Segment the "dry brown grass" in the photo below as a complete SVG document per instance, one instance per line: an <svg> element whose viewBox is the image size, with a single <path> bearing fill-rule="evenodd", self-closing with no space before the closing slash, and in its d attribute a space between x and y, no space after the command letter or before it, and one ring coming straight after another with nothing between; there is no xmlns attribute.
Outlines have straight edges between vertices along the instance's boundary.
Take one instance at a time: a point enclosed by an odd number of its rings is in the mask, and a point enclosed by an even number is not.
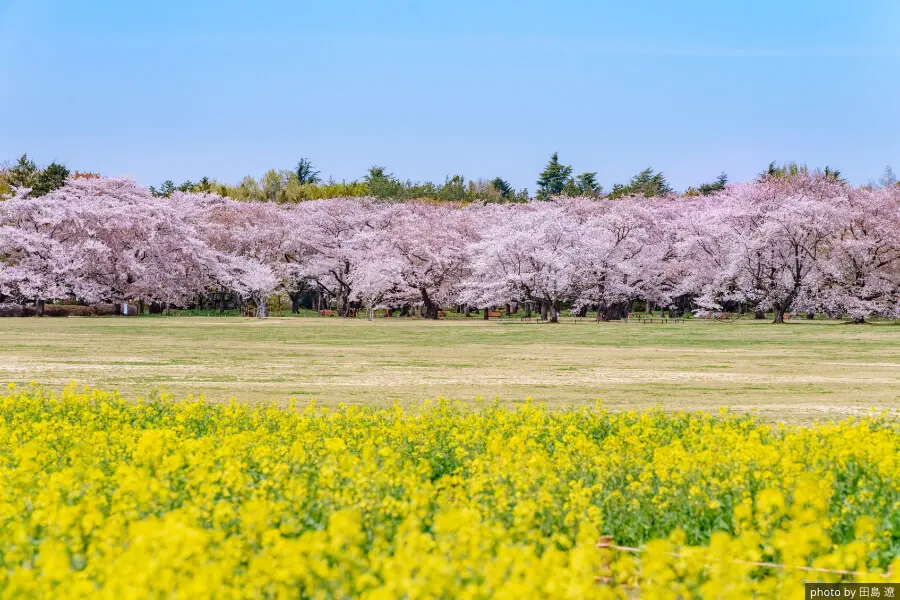
<svg viewBox="0 0 900 600"><path fill-rule="evenodd" d="M176 395L203 394L210 399L282 400L292 397L326 403L416 404L439 395L466 401L499 399L509 403L530 397L558 408L601 400L612 409L643 408L657 404L666 408L716 410L723 405L740 411L758 409L763 416L791 421L820 420L867 412L869 408L900 409L900 326L849 326L828 322L796 323L779 326L759 322L660 324L523 324L516 322L389 320L374 321L307 318L257 320L232 318L53 318L0 319L0 379L24 384L32 380L57 388L73 380L81 384L117 390L136 398L158 387Z"/></svg>

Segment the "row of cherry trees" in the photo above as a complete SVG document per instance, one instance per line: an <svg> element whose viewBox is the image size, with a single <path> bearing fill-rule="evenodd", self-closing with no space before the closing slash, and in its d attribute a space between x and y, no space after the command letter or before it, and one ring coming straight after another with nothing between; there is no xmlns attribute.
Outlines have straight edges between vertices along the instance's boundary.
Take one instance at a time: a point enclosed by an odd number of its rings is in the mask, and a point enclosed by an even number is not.
<svg viewBox="0 0 900 600"><path fill-rule="evenodd" d="M802 311L863 318L873 315L900 317L900 188L855 188L823 175L800 175L729 186L713 196L682 198L561 198L546 202L458 206L381 202L364 198L318 200L292 205L233 201L213 195L176 192L169 197L156 197L129 179L72 179L63 187L37 199L20 190L0 207L0 301L31 302L74 298L84 302L137 301L186 305L203 296L226 293L252 299L261 306L270 294L315 289L344 316L350 309L418 305L426 316L436 317L440 306L461 305L479 308L526 301L554 319L565 306L576 312L598 310L598 318L614 318L627 303L638 298L660 307L714 311L738 303L777 314Z"/></svg>

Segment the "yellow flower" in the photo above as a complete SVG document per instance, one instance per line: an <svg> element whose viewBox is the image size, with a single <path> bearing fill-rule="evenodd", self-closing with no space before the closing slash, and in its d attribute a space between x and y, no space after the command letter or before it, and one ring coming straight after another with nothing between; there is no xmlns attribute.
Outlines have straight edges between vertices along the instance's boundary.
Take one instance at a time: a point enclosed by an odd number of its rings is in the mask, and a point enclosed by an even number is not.
<svg viewBox="0 0 900 600"><path fill-rule="evenodd" d="M600 407L555 412L533 402L510 408L495 404L476 410L442 398L414 410L341 406L335 409L209 404L198 398L128 402L116 394L70 385L57 397L37 386L9 387L0 402L0 597L356 597L553 598L672 597L777 598L801 595L807 571L754 567L759 561L859 572L858 580L877 580L889 567L900 573L895 525L900 503L900 426L883 416L803 428L766 425L749 416L650 412L609 413ZM835 581L852 576L816 571L816 580Z"/></svg>

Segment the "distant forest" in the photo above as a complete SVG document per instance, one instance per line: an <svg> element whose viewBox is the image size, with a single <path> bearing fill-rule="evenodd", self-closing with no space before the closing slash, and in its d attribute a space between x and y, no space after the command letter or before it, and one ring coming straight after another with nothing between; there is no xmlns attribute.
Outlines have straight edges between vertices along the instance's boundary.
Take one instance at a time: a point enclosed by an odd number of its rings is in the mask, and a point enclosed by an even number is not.
<svg viewBox="0 0 900 600"><path fill-rule="evenodd" d="M235 184L223 183L205 176L179 183L170 180L148 187L154 196L168 197L175 191L216 194L240 201L269 202L288 204L310 200L345 197L370 197L393 200L425 200L456 203L500 203L550 199L557 196L611 198L639 195L654 197L674 195L687 196L705 196L721 191L730 180L724 172L706 182L700 182L679 193L671 186L664 173L648 167L621 184L615 184L607 191L598 182L598 171L588 171L576 174L572 166L564 164L554 151L543 171L537 175L533 195L527 187L517 190L501 175L491 179L468 179L462 175L449 176L441 183L404 180L382 166L371 166L361 180L337 181L331 178L325 179L309 158L301 158L292 169L271 169L258 178L248 175ZM64 165L54 162L41 168L24 153L16 161L9 161L0 167L0 196L9 195L13 187L29 187L33 196L40 196L63 185L68 177L99 177L99 173L72 171ZM772 162L760 171L759 178L818 171L838 180L842 180L840 171L827 166L822 169L812 169L795 162L780 165ZM882 187L898 184L891 166L886 166L878 179L869 182L868 187Z"/></svg>

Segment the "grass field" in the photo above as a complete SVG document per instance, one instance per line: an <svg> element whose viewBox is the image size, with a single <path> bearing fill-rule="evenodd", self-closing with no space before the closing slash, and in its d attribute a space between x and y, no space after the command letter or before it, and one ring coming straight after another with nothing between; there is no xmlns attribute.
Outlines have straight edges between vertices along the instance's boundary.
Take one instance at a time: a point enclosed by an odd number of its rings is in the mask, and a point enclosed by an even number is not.
<svg viewBox="0 0 900 600"><path fill-rule="evenodd" d="M900 327L889 325L856 326L824 321L797 322L780 326L755 321L660 324L565 322L557 325L494 321L354 320L299 318L257 320L237 318L142 318L2 319L0 325L0 381L26 383L33 380L57 389L72 380L80 384L118 390L131 397L146 395L158 387L175 395L204 394L211 400L315 399L323 404L354 403L390 404L395 399L411 406L438 395L466 401L499 399L509 403L530 397L556 408L601 400L612 409L644 408L658 404L664 408L715 410L722 406L741 411L758 409L763 417L788 421L827 420L877 409L900 409Z"/></svg>

